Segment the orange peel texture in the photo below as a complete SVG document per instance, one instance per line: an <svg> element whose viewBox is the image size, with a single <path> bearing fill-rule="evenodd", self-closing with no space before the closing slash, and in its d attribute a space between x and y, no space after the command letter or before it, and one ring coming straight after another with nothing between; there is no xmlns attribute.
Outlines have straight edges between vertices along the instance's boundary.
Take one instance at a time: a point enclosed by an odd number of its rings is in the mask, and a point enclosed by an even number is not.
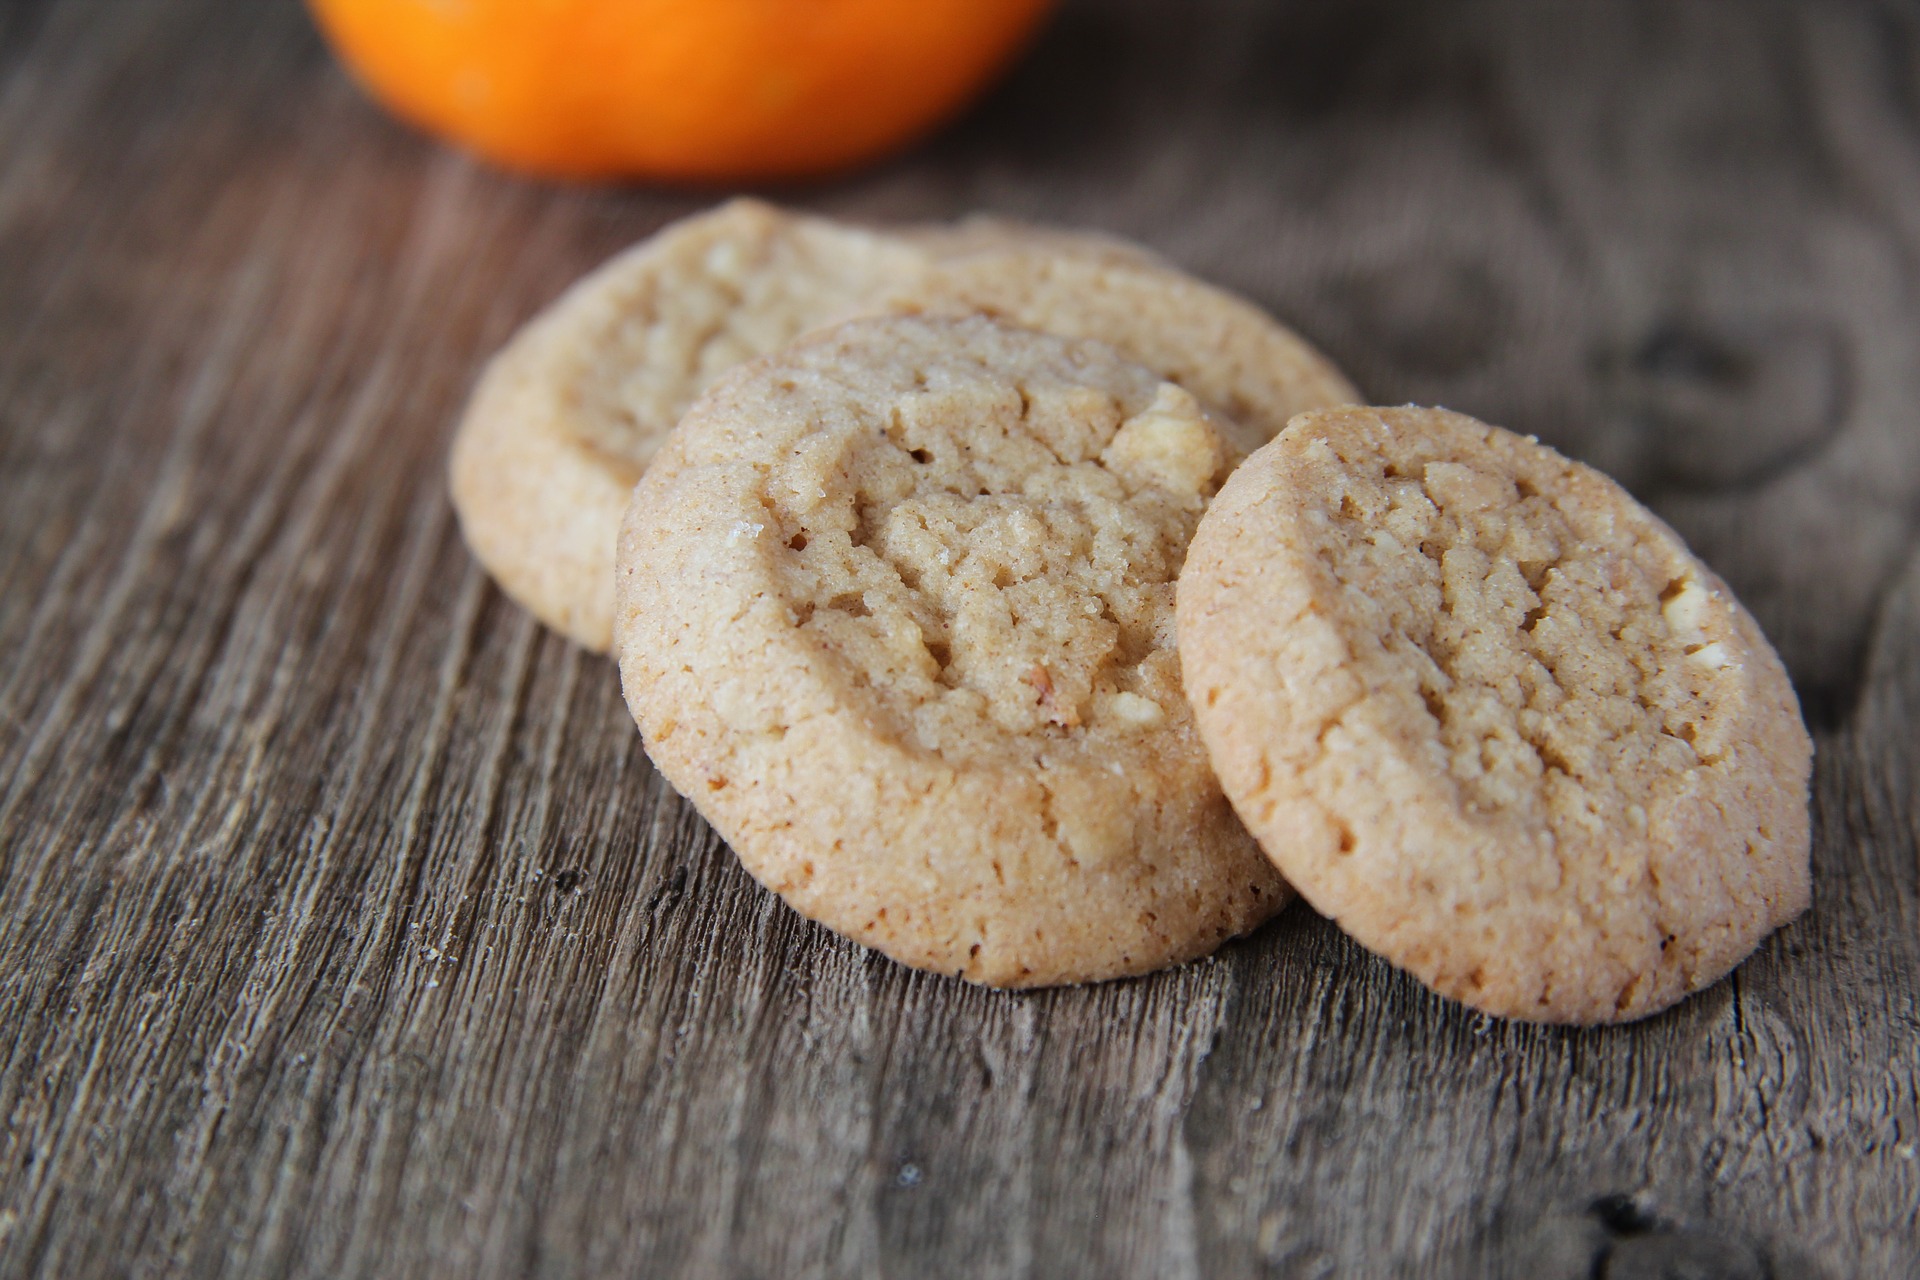
<svg viewBox="0 0 1920 1280"><path fill-rule="evenodd" d="M402 118L507 167L550 176L711 181L794 178L846 169L901 148L957 113L1025 45L1053 0L441 0L308 0L333 48L371 95Z"/></svg>

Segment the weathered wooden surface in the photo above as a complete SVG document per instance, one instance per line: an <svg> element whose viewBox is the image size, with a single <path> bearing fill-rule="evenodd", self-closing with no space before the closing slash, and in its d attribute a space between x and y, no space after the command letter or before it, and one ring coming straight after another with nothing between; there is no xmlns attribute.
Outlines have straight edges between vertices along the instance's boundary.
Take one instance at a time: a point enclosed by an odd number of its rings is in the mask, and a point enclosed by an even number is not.
<svg viewBox="0 0 1920 1280"><path fill-rule="evenodd" d="M1010 997L904 971L803 923L757 887L649 769L608 666L546 635L490 588L459 544L441 475L451 421L484 354L579 271L709 195L552 189L496 176L392 127L359 100L286 0L30 0L0 8L0 1251L5 1276L997 1275L1908 1276L1920 1274L1920 220L1920 17L1910 4L1404 0L1078 3L988 105L916 157L795 198L830 213L907 219L988 208L1132 234L1296 319L1382 400L1442 402L1533 433L1617 472L1734 582L1781 645L1818 734L1816 907L1722 985L1641 1026L1586 1033L1490 1023L1429 997L1300 908L1204 964L1104 988Z"/></svg>

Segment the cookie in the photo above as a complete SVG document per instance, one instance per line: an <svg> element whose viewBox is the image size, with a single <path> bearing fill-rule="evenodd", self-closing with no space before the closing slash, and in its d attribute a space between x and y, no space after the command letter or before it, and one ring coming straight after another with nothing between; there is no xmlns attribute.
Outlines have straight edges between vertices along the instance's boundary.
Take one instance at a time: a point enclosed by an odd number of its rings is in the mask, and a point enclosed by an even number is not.
<svg viewBox="0 0 1920 1280"><path fill-rule="evenodd" d="M674 224L587 276L520 332L490 363L470 402L454 444L452 496L468 544L505 592L546 623L593 650L606 650L611 639L614 540L632 487L687 406L719 374L750 357L778 349L806 330L861 310L869 296L922 270L930 251L894 237L780 211L757 201L739 200Z"/></svg>
<svg viewBox="0 0 1920 1280"><path fill-rule="evenodd" d="M632 496L618 548L617 645L624 691L655 765L720 831L752 874L804 914L906 964L996 986L1029 987L1132 975L1201 955L1273 914L1288 892L1218 790L1181 691L1173 628L1173 586L1192 528L1237 454L1191 395L1102 346L966 318L857 320L744 367L717 383L688 413Z"/></svg>
<svg viewBox="0 0 1920 1280"><path fill-rule="evenodd" d="M1239 446L1250 451L1275 436L1294 415L1307 410L1359 402L1360 395L1335 366L1297 334L1248 301L1175 270L1149 255L1099 251L1093 244L1081 252L1065 253L1053 245L981 242L974 253L952 253L881 300L890 309L928 314L983 314L1023 327L1106 342L1133 360L1187 389L1224 420Z"/></svg>
<svg viewBox="0 0 1920 1280"><path fill-rule="evenodd" d="M671 226L587 276L515 337L486 370L468 406L452 451L452 496L468 544L505 591L544 622L596 652L608 648L612 625L612 559L620 517L635 482L691 400L723 371L820 326L875 311L999 309L1016 320L1110 341L1178 381L1195 370L1194 391L1227 408L1244 399L1261 407L1260 429L1239 439L1246 448L1263 441L1293 411L1354 398L1343 380L1301 342L1249 306L1173 272L1145 250L1108 236L976 216L948 226L917 226L886 234L785 212L753 200L737 200ZM1142 305L1166 314L1165 334L1132 312ZM1233 374L1227 361L1252 362L1258 376ZM1187 351L1183 341L1216 343L1220 351Z"/></svg>
<svg viewBox="0 0 1920 1280"><path fill-rule="evenodd" d="M1200 525L1178 584L1178 623L1185 688L1227 795L1294 889L1356 939L1441 993L1490 1013L1545 1022L1604 1023L1644 1017L1715 981L1810 902L1808 794L1811 749L1787 675L1753 619L1673 532L1607 478L1532 441L1442 410L1351 408L1303 415L1232 475Z"/></svg>

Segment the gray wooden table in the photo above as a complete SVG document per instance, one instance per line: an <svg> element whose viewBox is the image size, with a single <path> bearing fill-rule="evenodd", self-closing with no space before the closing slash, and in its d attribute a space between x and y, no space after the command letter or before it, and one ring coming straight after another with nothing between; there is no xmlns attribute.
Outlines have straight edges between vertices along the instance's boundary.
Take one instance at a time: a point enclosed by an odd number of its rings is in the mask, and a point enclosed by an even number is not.
<svg viewBox="0 0 1920 1280"><path fill-rule="evenodd" d="M546 634L492 589L459 543L442 476L451 422L488 351L579 272L714 193L556 188L504 178L391 125L357 96L288 0L16 0L0 9L0 1266L5 1276L1920 1276L1920 11L1911 4L1560 0L1091 0L1071 5L1021 70L961 125L892 166L786 197L829 214L908 220L982 209L1120 231L1265 303L1315 337L1380 401L1440 402L1531 433L1610 470L1671 520L1748 601L1788 660L1817 736L1815 908L1719 986L1628 1029L1557 1031L1481 1020L1426 994L1300 906L1205 963L1100 988L1009 996L903 970L803 922L762 890L649 768L608 665Z"/></svg>

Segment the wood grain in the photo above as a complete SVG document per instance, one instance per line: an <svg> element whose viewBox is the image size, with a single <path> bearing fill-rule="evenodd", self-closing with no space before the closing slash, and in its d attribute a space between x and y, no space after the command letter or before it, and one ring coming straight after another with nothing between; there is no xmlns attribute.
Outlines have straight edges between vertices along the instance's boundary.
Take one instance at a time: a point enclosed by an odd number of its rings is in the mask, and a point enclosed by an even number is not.
<svg viewBox="0 0 1920 1280"><path fill-rule="evenodd" d="M288 0L43 0L0 8L0 1163L0 1275L39 1276L1001 1275L1916 1276L1920 1262L1920 16L1906 3L1097 0L1069 5L1028 62L978 111L918 154L846 183L783 194L824 213L888 220L984 209L1131 234L1298 322L1381 401L1441 402L1531 433L1617 473L1733 582L1783 649L1818 735L1816 908L1720 985L1646 1024L1589 1033L1493 1023L1434 999L1300 908L1213 959L1141 981L1012 997L902 970L801 921L744 877L713 833L650 772L609 667L545 634L492 589L459 544L442 477L449 427L485 354L577 273L713 193L552 188L501 177L407 134L363 104Z"/></svg>

